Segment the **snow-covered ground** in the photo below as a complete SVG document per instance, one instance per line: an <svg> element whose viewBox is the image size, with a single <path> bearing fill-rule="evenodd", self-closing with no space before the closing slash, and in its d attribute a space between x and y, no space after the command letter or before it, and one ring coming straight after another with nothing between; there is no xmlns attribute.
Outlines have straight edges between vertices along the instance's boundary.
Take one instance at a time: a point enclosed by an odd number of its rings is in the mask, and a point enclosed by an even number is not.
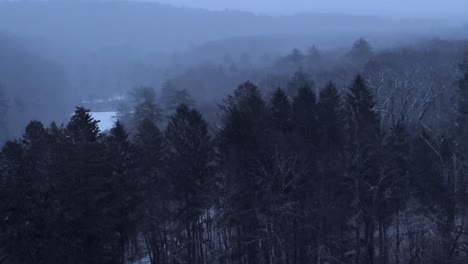
<svg viewBox="0 0 468 264"><path fill-rule="evenodd" d="M116 112L111 111L109 112L91 112L92 117L96 120L100 120L99 124L98 124L101 131L102 132L104 132L111 129L114 125L117 120L116 116Z"/></svg>

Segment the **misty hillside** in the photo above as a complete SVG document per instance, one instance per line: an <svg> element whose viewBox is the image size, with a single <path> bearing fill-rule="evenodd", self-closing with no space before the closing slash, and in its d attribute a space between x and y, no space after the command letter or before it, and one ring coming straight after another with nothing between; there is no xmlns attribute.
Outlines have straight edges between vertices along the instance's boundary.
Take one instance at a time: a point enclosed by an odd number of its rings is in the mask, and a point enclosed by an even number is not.
<svg viewBox="0 0 468 264"><path fill-rule="evenodd" d="M193 8L184 8L151 2L99 1L0 1L0 31L16 38L18 43L28 52L50 61L62 72L58 78L63 78L62 90L67 94L67 100L76 104L83 100L89 100L127 93L132 87L144 85L160 88L165 81L203 63L220 63L249 58L250 63L264 67L274 63L275 58L285 54L294 48L306 50L314 46L326 51L347 48L359 37L365 37L378 49L394 47L424 39L440 38L459 39L468 34L467 27L449 25L442 20L418 19L394 19L387 17L360 15L305 13L283 16L261 15L237 11L210 11ZM12 58L0 58L5 62Z"/></svg>
<svg viewBox="0 0 468 264"><path fill-rule="evenodd" d="M317 35L342 33L358 35L364 34L405 33L432 34L438 32L448 26L443 22L434 20L396 20L374 16L343 15L333 14L302 14L291 16L279 16L257 15L245 12L228 11L218 12L186 8L178 8L156 3L113 1L98 2L38 1L0 2L0 29L37 38L48 45L94 50L99 47L118 46L125 46L143 51L168 51L202 43L227 38L256 35L266 35L279 33Z"/></svg>
<svg viewBox="0 0 468 264"><path fill-rule="evenodd" d="M29 49L24 40L9 34L4 34L0 33L0 92L10 99L8 104L10 109L8 116L9 124L9 132L12 136L20 134L21 128L26 124L27 120L34 119L40 119L49 122L63 116L62 111L65 104L66 95L65 84L65 76L61 66L42 56Z"/></svg>
<svg viewBox="0 0 468 264"><path fill-rule="evenodd" d="M0 31L8 32L24 39L29 49L55 61L62 66L67 78L67 89L72 98L88 99L92 97L101 97L116 93L126 93L130 87L141 85L159 86L169 77L188 67L209 61L218 60L226 55L237 56L248 54L262 54L260 56L276 56L295 48L305 48L313 44L325 49L348 47L356 39L363 36L369 39L377 47L386 47L425 38L441 37L460 38L466 30L457 26L451 27L443 21L414 19L400 20L376 16L333 14L301 14L285 16L258 15L246 12L234 11L208 11L201 9L176 7L149 2L99 1L0 1Z"/></svg>
<svg viewBox="0 0 468 264"><path fill-rule="evenodd" d="M218 100L232 90L238 82L248 79L264 81L269 75L267 70L277 63L278 58L297 48L307 53L312 46L331 54L326 59L339 61L358 37L366 37L376 49L386 49L437 37L452 39L463 38L468 31L466 26L450 26L442 20L398 19L367 15L321 14L304 13L286 16L261 15L237 11L209 11L201 9L176 7L163 4L144 2L106 1L101 2L89 1L0 1L0 32L7 32L0 35L0 81L8 97L18 101L10 105L23 105L30 109L35 105L37 109L14 112L23 121L45 115L49 121L68 112L61 106L111 97L117 94L127 94L133 87L150 86L160 90L164 83L171 80L194 94L195 98L201 100ZM44 109L49 105L57 106L58 111ZM16 131L23 126L19 124L10 130ZM41 100L30 102L33 97ZM323 75L320 71L314 75Z"/></svg>

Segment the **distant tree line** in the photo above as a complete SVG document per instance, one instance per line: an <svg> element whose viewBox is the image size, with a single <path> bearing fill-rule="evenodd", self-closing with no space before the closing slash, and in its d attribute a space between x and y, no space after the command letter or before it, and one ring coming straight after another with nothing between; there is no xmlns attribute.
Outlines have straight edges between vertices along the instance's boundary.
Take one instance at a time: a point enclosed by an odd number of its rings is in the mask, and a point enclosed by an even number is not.
<svg viewBox="0 0 468 264"><path fill-rule="evenodd" d="M443 40L439 39L422 41L411 44L384 48L378 45L374 47L367 41L361 37L350 48L336 49L326 46L295 49L280 56L273 54L251 53L241 57L228 53L220 61L211 56L210 62L191 66L187 69L176 68L170 75L158 94L160 99L166 98L158 103L162 108L175 109L176 104L170 103L168 93L183 98L183 91L188 92L197 103L197 109L202 112L205 119L211 124L217 124L217 106L238 84L248 80L257 85L265 99L269 99L277 87L282 87L290 98L294 97L296 89L307 82L315 92L324 87L331 79L342 94L346 94L348 87L358 73L362 76L375 97L382 125L390 126L404 115L407 123L415 129L422 124L437 134L444 133L443 129L453 124L453 110L458 95L455 88L459 73L457 67L468 45L467 40Z"/></svg>
<svg viewBox="0 0 468 264"><path fill-rule="evenodd" d="M59 126L54 123L47 127L35 120L27 126L23 137L7 142L1 150L0 161L0 263L16 264L65 263L174 263L267 264L294 263L439 264L465 263L468 256L467 198L468 174L468 60L467 55L460 67L457 105L450 114L452 123L441 133L409 118L400 108L390 114L383 110L381 101L367 79L357 75L347 90L339 89L331 82L317 93L309 80L286 90L278 88L266 99L254 84L247 82L239 86L221 105L219 122L211 127L196 108L185 104L178 105L166 122L161 122L161 112L150 89L136 89L133 108L120 114L122 118L108 133L101 133L89 110L78 106L67 125ZM384 116L392 116L387 123L381 120ZM132 129L125 129L129 121Z"/></svg>

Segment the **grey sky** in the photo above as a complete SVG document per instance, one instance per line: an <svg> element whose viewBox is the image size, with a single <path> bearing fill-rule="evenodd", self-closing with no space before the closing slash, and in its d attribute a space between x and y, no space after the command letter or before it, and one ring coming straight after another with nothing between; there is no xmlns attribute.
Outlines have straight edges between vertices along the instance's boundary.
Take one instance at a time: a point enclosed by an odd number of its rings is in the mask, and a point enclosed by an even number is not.
<svg viewBox="0 0 468 264"><path fill-rule="evenodd" d="M452 14L459 15L468 14L468 0L159 0L159 2L180 6L197 7L213 10L231 9L274 14L287 14L307 11L308 12L329 12L346 13L369 14L382 14L391 16L406 17L445 17Z"/></svg>

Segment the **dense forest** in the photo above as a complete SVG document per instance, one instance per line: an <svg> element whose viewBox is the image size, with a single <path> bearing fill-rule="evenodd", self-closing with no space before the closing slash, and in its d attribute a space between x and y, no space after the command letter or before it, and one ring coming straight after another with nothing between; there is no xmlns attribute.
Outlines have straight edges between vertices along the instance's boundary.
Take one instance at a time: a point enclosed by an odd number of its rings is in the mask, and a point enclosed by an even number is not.
<svg viewBox="0 0 468 264"><path fill-rule="evenodd" d="M0 0L0 264L391 264L468 264L468 23L466 11L450 7L449 0L412 11L423 0L399 5L387 0L388 9L362 0L353 0L353 10L370 10L378 6L383 13L332 13L306 9L294 14L271 14L174 6L148 1L104 0L65 1L61 0ZM297 9L292 2L284 9Z"/></svg>
<svg viewBox="0 0 468 264"><path fill-rule="evenodd" d="M208 121L187 92L170 93L163 105L152 88L137 88L131 94L131 103L118 113L119 120L110 131L103 134L87 108L77 107L67 124L46 126L38 121L31 121L21 138L7 142L2 149L0 159L0 212L0 262L5 263L323 263L465 263L468 256L467 198L468 64L468 52L458 58L458 70L450 73L457 80L449 84L434 64L408 71L402 67L412 67L391 54L370 55L370 45L360 38L347 56L367 67L347 84L332 79L323 85L304 72L295 73L285 88L261 89L251 82L241 83L218 107L216 121ZM426 53L408 52L403 55L424 62ZM431 76L430 86L418 83L418 75ZM374 56L372 62L363 56Z"/></svg>

